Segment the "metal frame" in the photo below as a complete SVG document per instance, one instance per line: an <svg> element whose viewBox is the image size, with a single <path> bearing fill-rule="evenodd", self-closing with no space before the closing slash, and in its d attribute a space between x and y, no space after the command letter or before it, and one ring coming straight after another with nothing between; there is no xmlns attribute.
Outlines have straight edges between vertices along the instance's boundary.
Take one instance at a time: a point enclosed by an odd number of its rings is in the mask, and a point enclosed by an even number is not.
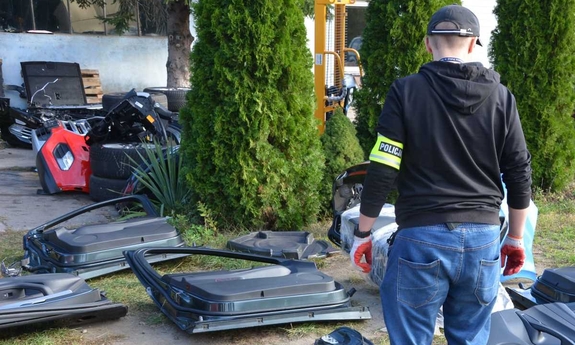
<svg viewBox="0 0 575 345"><path fill-rule="evenodd" d="M357 56L358 65L360 66L360 74L362 74L358 50L345 47L346 35L345 31L346 9L346 5L355 4L356 0L316 0L314 8L315 22L314 67L314 78L316 101L315 117L321 122L318 128L321 134L325 129L326 113L334 110L336 105L345 99L345 89L342 95L333 99L329 99L325 94L325 81L327 73L333 73L336 88L342 88L343 85L345 61L344 63L345 52L351 52ZM335 8L334 22L334 51L330 51L326 50L326 44L327 32L326 28L327 20L327 6L332 4ZM335 61L333 71L325 71L329 68L326 63L326 55L332 55Z"/></svg>

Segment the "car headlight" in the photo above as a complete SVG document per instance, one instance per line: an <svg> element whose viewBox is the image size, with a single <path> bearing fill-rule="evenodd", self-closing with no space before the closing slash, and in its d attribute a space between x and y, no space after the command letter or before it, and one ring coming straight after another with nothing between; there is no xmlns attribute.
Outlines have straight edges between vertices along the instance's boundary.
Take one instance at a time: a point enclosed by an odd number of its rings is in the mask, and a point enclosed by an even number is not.
<svg viewBox="0 0 575 345"><path fill-rule="evenodd" d="M69 170L72 165L74 161L74 157L68 145L64 144L59 144L55 149L53 152L55 158L61 170Z"/></svg>

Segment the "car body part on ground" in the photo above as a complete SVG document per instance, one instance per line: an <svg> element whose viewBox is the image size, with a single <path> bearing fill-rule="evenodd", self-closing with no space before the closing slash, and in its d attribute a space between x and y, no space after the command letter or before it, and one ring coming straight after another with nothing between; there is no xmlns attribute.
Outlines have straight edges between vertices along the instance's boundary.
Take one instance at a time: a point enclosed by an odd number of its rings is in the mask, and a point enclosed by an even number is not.
<svg viewBox="0 0 575 345"><path fill-rule="evenodd" d="M60 126L71 132L84 136L88 133L91 128L91 124L104 118L101 116L94 116L87 119L72 120L68 121L62 120L50 120L45 122L44 126L38 128L34 130L32 130L31 135L32 148L34 152L38 153L44 144L52 134L52 128Z"/></svg>
<svg viewBox="0 0 575 345"><path fill-rule="evenodd" d="M352 328L343 326L336 329L332 332L327 335L323 336L315 341L313 345L373 345L373 342L362 336L360 332Z"/></svg>
<svg viewBox="0 0 575 345"><path fill-rule="evenodd" d="M291 259L297 259L320 258L325 257L331 254L336 254L340 250L333 248L328 242L321 240L315 240L312 233L304 231L261 231L254 232L232 239L227 242L227 248L236 251L268 256Z"/></svg>
<svg viewBox="0 0 575 345"><path fill-rule="evenodd" d="M359 210L364 180L370 163L368 161L350 167L336 177L332 185L332 196L333 220L328 232L328 237L333 243L342 248L345 252L349 252L353 243L353 231L359 220ZM387 204L382 209L375 226L374 236L373 257L375 270L370 271L370 276L377 285L385 272L388 245L387 240L396 229L394 205ZM521 271L511 276L501 276L501 282L516 278L526 278L535 281L535 266L532 253L532 246L538 211L532 200L529 207L528 219L525 226L524 237L525 249L527 258ZM505 187L504 185L505 194L500 211L500 219L501 223L500 234L501 241L505 238L508 230L508 212ZM376 260L379 256L380 260Z"/></svg>
<svg viewBox="0 0 575 345"><path fill-rule="evenodd" d="M73 325L119 318L125 316L128 308L122 304L114 303L108 300L100 290L91 288L82 278L70 274L56 273L54 274L30 275L0 279L0 329L4 329L32 324L44 323L50 321L60 320Z"/></svg>
<svg viewBox="0 0 575 345"><path fill-rule="evenodd" d="M520 309L526 309L538 304L552 303L554 302L575 303L575 267L565 267L546 269L543 272L530 287L526 287L521 283L518 288L514 288L508 287L507 290L515 305Z"/></svg>
<svg viewBox="0 0 575 345"><path fill-rule="evenodd" d="M140 195L132 195L92 204L80 208L41 225L27 232L23 237L24 257L21 263L24 270L35 273L70 273L88 279L128 268L122 252L126 250L132 250L150 246L171 248L185 246L178 230L167 222L168 217L159 217L154 207L146 196ZM101 224L85 225L72 230L57 225L90 211L120 203L140 204L147 216ZM147 258L152 262L159 262L177 258L184 255L162 255Z"/></svg>
<svg viewBox="0 0 575 345"><path fill-rule="evenodd" d="M575 345L575 303L568 304L556 302L534 306L526 310L522 311L515 309L500 311L492 314L490 336L487 345L506 345L510 344L519 345Z"/></svg>
<svg viewBox="0 0 575 345"><path fill-rule="evenodd" d="M54 194L68 191L89 193L89 179L91 172L89 157L89 148L84 139L83 135L71 131L60 125L55 125L57 126L49 128L50 134L36 155L36 166L42 190L38 192L49 194Z"/></svg>
<svg viewBox="0 0 575 345"><path fill-rule="evenodd" d="M21 62L22 74L24 81L24 87L14 86L9 86L5 89L19 92L20 96L27 99L28 108L24 109L10 107L9 111L2 114L0 131L3 139L13 146L32 148L32 132L36 129L42 128L47 121L57 120L72 121L106 115L99 104L87 104L80 67L77 63L41 61L29 61Z"/></svg>
<svg viewBox="0 0 575 345"><path fill-rule="evenodd" d="M371 315L367 307L351 307L351 297L356 290L345 291L342 285L317 269L314 263L310 261L290 260L222 250L195 247L193 248L144 248L134 251L126 251L125 255L130 267L142 284L150 297L161 311L181 329L189 333L197 333L251 327L300 322L371 319ZM161 276L149 265L147 255L175 255L208 255L249 261L267 265L246 269L167 274Z"/></svg>

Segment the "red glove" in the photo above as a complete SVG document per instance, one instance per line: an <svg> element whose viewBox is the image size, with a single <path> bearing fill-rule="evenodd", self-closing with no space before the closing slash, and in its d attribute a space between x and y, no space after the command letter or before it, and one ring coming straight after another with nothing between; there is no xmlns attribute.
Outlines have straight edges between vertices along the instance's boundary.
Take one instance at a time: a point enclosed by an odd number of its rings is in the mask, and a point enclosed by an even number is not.
<svg viewBox="0 0 575 345"><path fill-rule="evenodd" d="M372 243L371 236L364 238L354 236L354 241L350 253L352 265L360 269L365 273L369 273L371 269L372 259ZM365 257L364 261L361 260Z"/></svg>
<svg viewBox="0 0 575 345"><path fill-rule="evenodd" d="M522 238L517 238L510 235L507 235L501 247L501 268L505 267L503 274L506 276L515 274L519 272L523 265L526 257L523 243Z"/></svg>

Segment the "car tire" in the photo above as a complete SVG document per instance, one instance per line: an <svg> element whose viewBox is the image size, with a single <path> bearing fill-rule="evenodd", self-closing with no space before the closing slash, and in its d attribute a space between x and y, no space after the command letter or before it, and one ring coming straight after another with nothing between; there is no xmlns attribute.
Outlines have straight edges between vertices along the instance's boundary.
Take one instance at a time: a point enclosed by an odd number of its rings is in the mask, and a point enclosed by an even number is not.
<svg viewBox="0 0 575 345"><path fill-rule="evenodd" d="M166 95L162 93L150 93L150 96L154 102L158 103L165 108L168 108L168 99Z"/></svg>
<svg viewBox="0 0 575 345"><path fill-rule="evenodd" d="M188 88L179 88L157 87L148 87L143 90L144 92L153 93L164 93L167 97L168 105L167 109L173 112L178 112L186 103L186 96L190 89Z"/></svg>
<svg viewBox="0 0 575 345"><path fill-rule="evenodd" d="M153 148L153 144L133 143L98 143L90 146L90 165L92 170L92 174L98 177L112 179L126 179L131 176L135 166L142 164L147 156L146 152L146 148Z"/></svg>
<svg viewBox="0 0 575 345"><path fill-rule="evenodd" d="M117 93L107 93L102 96L102 109L107 112L114 108L115 106L121 102L126 94L126 93L119 92Z"/></svg>
<svg viewBox="0 0 575 345"><path fill-rule="evenodd" d="M109 179L91 175L89 183L89 195L92 200L97 202L104 201L116 198L123 196L123 191L126 186L127 180L121 179Z"/></svg>

